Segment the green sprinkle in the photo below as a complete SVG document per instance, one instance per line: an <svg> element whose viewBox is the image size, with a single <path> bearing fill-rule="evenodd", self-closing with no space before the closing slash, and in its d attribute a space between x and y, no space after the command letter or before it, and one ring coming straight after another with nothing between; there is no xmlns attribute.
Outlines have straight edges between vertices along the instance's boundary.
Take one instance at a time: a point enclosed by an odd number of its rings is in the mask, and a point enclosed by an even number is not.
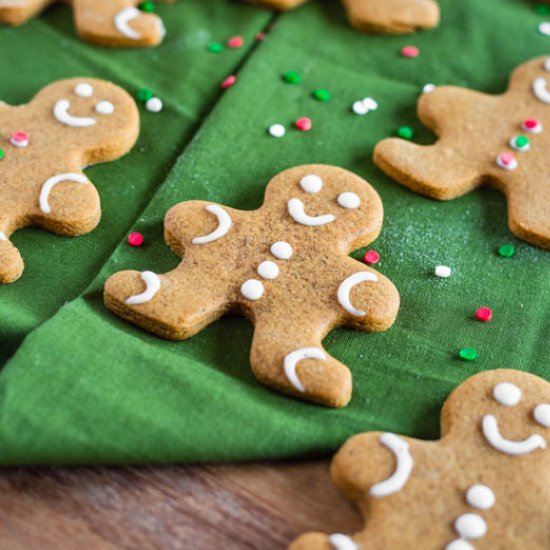
<svg viewBox="0 0 550 550"><path fill-rule="evenodd" d="M136 95L137 100L144 103L146 102L153 97L154 97L154 93L151 89L143 88L138 91Z"/></svg>
<svg viewBox="0 0 550 550"><path fill-rule="evenodd" d="M534 10L537 14L542 15L546 15L550 13L550 6L549 6L542 4L538 3L534 5Z"/></svg>
<svg viewBox="0 0 550 550"><path fill-rule="evenodd" d="M210 44L209 43L208 50L209 52L214 53L218 53L222 52L225 48L223 44L219 42L214 42Z"/></svg>
<svg viewBox="0 0 550 550"><path fill-rule="evenodd" d="M510 244L506 244L501 246L498 250L498 254L502 257L507 258L511 258L515 253L515 247Z"/></svg>
<svg viewBox="0 0 550 550"><path fill-rule="evenodd" d="M468 347L466 348L462 348L459 352L458 354L460 358L461 359L465 361L470 361L471 362L476 360L478 356L478 352L477 349Z"/></svg>
<svg viewBox="0 0 550 550"><path fill-rule="evenodd" d="M301 76L299 72L295 70L290 70L286 72L282 75L282 77L283 81L289 84L299 84L301 80Z"/></svg>
<svg viewBox="0 0 550 550"><path fill-rule="evenodd" d="M414 131L411 127L403 126L397 129L397 136L403 139L410 140L412 139L414 135Z"/></svg>
<svg viewBox="0 0 550 550"><path fill-rule="evenodd" d="M330 101L331 97L331 93L328 90L324 89L317 89L312 93L312 97L316 100L320 102L326 102Z"/></svg>
<svg viewBox="0 0 550 550"><path fill-rule="evenodd" d="M143 2L138 6L141 11L150 13L155 12L156 8L155 3L152 1L146 1L144 2Z"/></svg>
<svg viewBox="0 0 550 550"><path fill-rule="evenodd" d="M1 161L4 157L4 152L1 148L0 150L0 159Z"/></svg>
<svg viewBox="0 0 550 550"><path fill-rule="evenodd" d="M516 137L514 141L516 148L520 149L524 149L529 146L529 140L526 136L522 135L520 135Z"/></svg>

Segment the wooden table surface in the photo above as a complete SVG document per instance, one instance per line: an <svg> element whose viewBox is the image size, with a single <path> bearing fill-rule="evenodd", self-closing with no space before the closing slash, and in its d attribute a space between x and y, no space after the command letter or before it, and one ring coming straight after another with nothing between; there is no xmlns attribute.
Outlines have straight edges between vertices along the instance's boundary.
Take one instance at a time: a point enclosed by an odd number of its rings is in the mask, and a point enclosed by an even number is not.
<svg viewBox="0 0 550 550"><path fill-rule="evenodd" d="M0 550L40 550L189 549L197 550L256 549L267 550L284 549L295 536L310 530L353 533L361 527L360 515L337 493L330 481L328 461L235 465L93 468L89 467L59 468L12 468L0 470Z"/></svg>

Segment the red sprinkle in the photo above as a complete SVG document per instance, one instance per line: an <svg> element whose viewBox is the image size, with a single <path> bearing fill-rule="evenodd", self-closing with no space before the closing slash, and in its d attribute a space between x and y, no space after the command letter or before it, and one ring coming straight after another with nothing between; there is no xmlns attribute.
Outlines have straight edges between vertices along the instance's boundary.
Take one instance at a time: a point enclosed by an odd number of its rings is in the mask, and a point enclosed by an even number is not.
<svg viewBox="0 0 550 550"><path fill-rule="evenodd" d="M371 265L378 264L380 260L380 254L375 250L370 250L365 253L365 254L363 259L366 264Z"/></svg>
<svg viewBox="0 0 550 550"><path fill-rule="evenodd" d="M231 87L236 83L237 79L238 78L234 75L230 75L221 83L221 87L222 89L226 89Z"/></svg>
<svg viewBox="0 0 550 550"><path fill-rule="evenodd" d="M419 56L419 48L415 46L409 45L404 47L401 50L401 55L404 57L411 58L415 58Z"/></svg>
<svg viewBox="0 0 550 550"><path fill-rule="evenodd" d="M538 129L540 125L540 122L536 119L527 119L522 122L522 128L526 130L527 131L532 131Z"/></svg>
<svg viewBox="0 0 550 550"><path fill-rule="evenodd" d="M144 241L144 238L142 234L138 232L132 232L128 237L128 244L133 247L138 247L142 245Z"/></svg>
<svg viewBox="0 0 550 550"><path fill-rule="evenodd" d="M304 132L309 131L312 129L312 122L310 118L306 117L302 117L297 120L296 119L295 125L297 129Z"/></svg>
<svg viewBox="0 0 550 550"><path fill-rule="evenodd" d="M11 134L11 136L10 140L13 145L17 145L22 146L27 145L29 140L29 136L26 132L20 131Z"/></svg>
<svg viewBox="0 0 550 550"><path fill-rule="evenodd" d="M227 42L227 46L231 48L239 48L243 46L244 42L244 40L242 36L232 36Z"/></svg>
<svg viewBox="0 0 550 550"><path fill-rule="evenodd" d="M493 313L491 309L488 307L481 307L476 310L476 318L480 321L485 322L489 322L492 318Z"/></svg>

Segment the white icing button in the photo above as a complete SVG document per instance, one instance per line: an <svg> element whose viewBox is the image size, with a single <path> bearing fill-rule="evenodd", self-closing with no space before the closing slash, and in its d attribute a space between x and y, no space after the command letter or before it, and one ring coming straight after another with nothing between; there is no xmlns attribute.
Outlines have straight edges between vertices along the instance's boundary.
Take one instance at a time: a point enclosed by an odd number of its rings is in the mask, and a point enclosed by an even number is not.
<svg viewBox="0 0 550 550"><path fill-rule="evenodd" d="M424 85L423 90L422 88L423 93L430 93L434 91L436 87L434 84L430 83Z"/></svg>
<svg viewBox="0 0 550 550"><path fill-rule="evenodd" d="M146 109L150 112L154 113L158 113L162 111L163 109L163 103L161 99L157 97L153 97L148 100L145 105Z"/></svg>
<svg viewBox="0 0 550 550"><path fill-rule="evenodd" d="M457 518L454 525L456 531L463 539L478 539L484 537L487 532L487 526L485 520L479 515L470 513L466 513Z"/></svg>
<svg viewBox="0 0 550 550"><path fill-rule="evenodd" d="M520 389L513 384L509 383L499 383L494 387L493 392L494 399L501 404L509 407L517 405L521 399L522 393Z"/></svg>
<svg viewBox="0 0 550 550"><path fill-rule="evenodd" d="M323 180L318 176L311 174L312 175L307 175L302 178L300 182L300 185L305 192L313 194L320 192L323 186Z"/></svg>
<svg viewBox="0 0 550 550"><path fill-rule="evenodd" d="M542 34L548 36L550 36L550 22L541 22L538 27L538 31ZM545 63L545 69L546 67L546 61Z"/></svg>
<svg viewBox="0 0 550 550"><path fill-rule="evenodd" d="M281 124L273 124L268 128L269 135L275 138L279 138L283 137L286 133L285 127Z"/></svg>
<svg viewBox="0 0 550 550"><path fill-rule="evenodd" d="M494 492L488 487L484 485L478 484L470 487L466 494L466 499L469 505L480 510L487 510L493 507L496 500Z"/></svg>
<svg viewBox="0 0 550 550"><path fill-rule="evenodd" d="M457 539L449 543L445 548L445 550L475 550L473 546L466 541L461 539Z"/></svg>
<svg viewBox="0 0 550 550"><path fill-rule="evenodd" d="M539 404L535 409L533 414L536 421L540 424L545 427L550 428L550 404Z"/></svg>
<svg viewBox="0 0 550 550"><path fill-rule="evenodd" d="M347 209L354 209L360 207L361 201L358 195L352 192L345 192L340 194L337 200L339 205Z"/></svg>
<svg viewBox="0 0 550 550"><path fill-rule="evenodd" d="M329 543L334 550L358 550L359 548L357 544L349 537L345 535L337 533L339 534L333 534L328 537Z"/></svg>
<svg viewBox="0 0 550 550"><path fill-rule="evenodd" d="M270 280L276 279L279 275L280 271L276 263L272 261L264 261L258 266L257 271L260 276L265 279Z"/></svg>
<svg viewBox="0 0 550 550"><path fill-rule="evenodd" d="M516 158L510 153L506 152L507 153L502 153L497 157L496 162L498 166L506 170L510 171L515 170L518 166L518 162Z"/></svg>
<svg viewBox="0 0 550 550"><path fill-rule="evenodd" d="M109 115L113 113L114 111L114 106L111 102L107 101L101 101L96 105L95 109L97 113L104 115Z"/></svg>
<svg viewBox="0 0 550 550"><path fill-rule="evenodd" d="M434 272L437 277L443 278L447 278L451 276L452 272L451 267L441 265L436 267Z"/></svg>
<svg viewBox="0 0 550 550"><path fill-rule="evenodd" d="M253 301L260 299L264 293L264 285L259 281L255 279L251 279L243 283L240 290L242 295L246 298Z"/></svg>
<svg viewBox="0 0 550 550"><path fill-rule="evenodd" d="M283 260L287 260L291 258L293 253L292 246L287 242L283 241L279 241L274 243L271 247L270 252L277 258Z"/></svg>
<svg viewBox="0 0 550 550"><path fill-rule="evenodd" d="M94 90L92 86L88 83L80 83L75 87L74 92L76 95L84 98L88 98L92 96Z"/></svg>

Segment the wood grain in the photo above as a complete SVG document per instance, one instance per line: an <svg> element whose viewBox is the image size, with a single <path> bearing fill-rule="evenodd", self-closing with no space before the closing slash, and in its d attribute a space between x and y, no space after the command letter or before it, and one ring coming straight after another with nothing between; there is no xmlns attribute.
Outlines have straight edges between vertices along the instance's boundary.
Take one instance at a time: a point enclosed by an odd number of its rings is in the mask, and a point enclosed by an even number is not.
<svg viewBox="0 0 550 550"><path fill-rule="evenodd" d="M141 550L157 549L170 550L260 549L265 550L284 549L293 538L305 531L354 532L362 526L359 515L335 490L330 480L328 461L234 465L98 468L11 468L0 471L0 550L112 550L116 549Z"/></svg>

